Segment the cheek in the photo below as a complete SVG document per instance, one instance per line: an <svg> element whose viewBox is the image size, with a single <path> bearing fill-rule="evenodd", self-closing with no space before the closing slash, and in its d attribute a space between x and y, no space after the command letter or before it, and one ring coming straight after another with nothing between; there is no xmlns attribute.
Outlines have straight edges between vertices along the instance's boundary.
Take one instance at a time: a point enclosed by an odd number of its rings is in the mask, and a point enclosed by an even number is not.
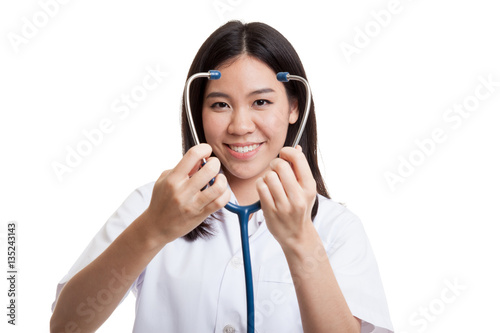
<svg viewBox="0 0 500 333"><path fill-rule="evenodd" d="M223 131L224 123L222 119L215 114L210 112L206 112L202 111L202 117L203 127L207 143L213 143L218 137L222 135Z"/></svg>
<svg viewBox="0 0 500 333"><path fill-rule="evenodd" d="M262 132L269 138L281 139L281 137L285 138L288 128L289 123L288 122L288 118L282 114L278 113L274 113L262 118L259 122L260 123L259 127Z"/></svg>

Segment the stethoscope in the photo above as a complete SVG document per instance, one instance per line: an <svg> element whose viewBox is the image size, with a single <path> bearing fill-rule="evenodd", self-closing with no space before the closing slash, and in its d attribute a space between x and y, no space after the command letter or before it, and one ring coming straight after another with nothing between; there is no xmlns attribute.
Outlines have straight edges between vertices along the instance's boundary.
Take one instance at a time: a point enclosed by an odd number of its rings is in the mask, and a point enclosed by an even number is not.
<svg viewBox="0 0 500 333"><path fill-rule="evenodd" d="M261 207L260 200L250 205L240 206L229 202L224 206L227 210L237 215L239 219L244 269L246 289L247 311L247 333L254 333L254 321L255 317L253 284L248 236L248 225L250 214L257 212ZM190 76L186 82L184 90L184 101L186 108L187 117L190 129L195 145L200 144L193 121L189 95L191 83L196 79L201 78L207 78L210 80L217 80L221 78L221 72L213 69L206 72L197 73ZM302 136L306 124L310 109L311 101L311 94L310 87L307 80L297 75L291 75L287 72L281 72L277 74L277 80L281 82L287 82L291 80L299 81L303 83L306 89L306 103L299 129L291 147L296 147ZM207 160L203 159L203 165ZM213 178L210 184L214 182Z"/></svg>

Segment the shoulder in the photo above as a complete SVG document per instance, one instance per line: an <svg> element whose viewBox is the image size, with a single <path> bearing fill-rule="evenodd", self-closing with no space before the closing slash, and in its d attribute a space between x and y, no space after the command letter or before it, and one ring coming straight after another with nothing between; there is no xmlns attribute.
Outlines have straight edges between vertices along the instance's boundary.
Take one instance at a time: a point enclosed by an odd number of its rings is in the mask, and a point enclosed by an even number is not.
<svg viewBox="0 0 500 333"><path fill-rule="evenodd" d="M140 215L146 210L150 203L155 182L151 182L137 188L129 194L127 198L123 202L109 219L103 228L108 230L108 232L112 232L116 236L127 227Z"/></svg>
<svg viewBox="0 0 500 333"><path fill-rule="evenodd" d="M127 197L123 203L120 208L127 208L133 211L140 211L141 213L148 207L151 200L153 190L155 181L148 183L137 188Z"/></svg>
<svg viewBox="0 0 500 333"><path fill-rule="evenodd" d="M350 224L354 224L361 223L357 215L351 212L346 206L335 201L318 194L318 211L316 216L314 220L315 225L319 227L336 227L334 228L344 227Z"/></svg>
<svg viewBox="0 0 500 333"><path fill-rule="evenodd" d="M319 202L317 215L314 220L314 224L323 242L326 246L334 244L334 243L338 245L346 241L350 238L365 238L366 236L362 223L358 216L353 213L345 206L333 200L320 195L318 195Z"/></svg>
<svg viewBox="0 0 500 333"><path fill-rule="evenodd" d="M129 197L129 199L133 200L137 204L146 202L149 203L151 199L152 195L152 192L155 184L155 180L139 187L132 192Z"/></svg>

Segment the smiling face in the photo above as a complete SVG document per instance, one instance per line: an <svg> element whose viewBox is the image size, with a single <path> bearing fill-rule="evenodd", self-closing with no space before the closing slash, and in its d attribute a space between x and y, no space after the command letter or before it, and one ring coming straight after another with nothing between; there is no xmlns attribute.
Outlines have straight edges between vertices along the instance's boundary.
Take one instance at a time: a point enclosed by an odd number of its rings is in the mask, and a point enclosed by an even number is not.
<svg viewBox="0 0 500 333"><path fill-rule="evenodd" d="M276 79L276 74L264 63L257 59L246 55L242 55L227 65L217 69L221 71L221 79L208 81L204 95L202 114L203 126L206 140L212 147L214 153L220 160L230 185L239 180L253 181L268 169L270 161L277 156L285 141L289 124L295 123L298 118L297 102L290 103L283 84Z"/></svg>

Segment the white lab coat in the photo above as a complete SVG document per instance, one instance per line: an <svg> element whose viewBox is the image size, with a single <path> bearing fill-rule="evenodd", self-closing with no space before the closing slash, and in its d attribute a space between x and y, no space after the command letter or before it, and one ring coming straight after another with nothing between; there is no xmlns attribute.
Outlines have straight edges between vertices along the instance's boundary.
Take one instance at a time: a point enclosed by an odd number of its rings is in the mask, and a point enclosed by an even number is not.
<svg viewBox="0 0 500 333"><path fill-rule="evenodd" d="M136 296L136 317L133 331L138 333L171 332L246 332L246 300L239 223L236 215L223 209L220 220L210 219L215 227L215 236L209 239L199 239L191 243L181 238L166 245L154 258L130 288ZM353 315L362 320L362 333L389 333L393 331L385 296L376 261L360 220L343 206L329 199L319 196L319 212L313 222L323 242L339 285ZM255 299L255 331L259 333L272 332L302 332L299 308L286 260L282 250L267 228L261 210L253 215L249 225L250 243ZM133 192L103 226L68 273L57 286L57 295L68 280L102 253L117 236L149 206L154 183L149 183ZM104 304L109 293L104 292L96 299ZM90 307L81 313L91 318ZM117 277L115 289L119 285L119 271ZM231 201L235 202L234 194Z"/></svg>

